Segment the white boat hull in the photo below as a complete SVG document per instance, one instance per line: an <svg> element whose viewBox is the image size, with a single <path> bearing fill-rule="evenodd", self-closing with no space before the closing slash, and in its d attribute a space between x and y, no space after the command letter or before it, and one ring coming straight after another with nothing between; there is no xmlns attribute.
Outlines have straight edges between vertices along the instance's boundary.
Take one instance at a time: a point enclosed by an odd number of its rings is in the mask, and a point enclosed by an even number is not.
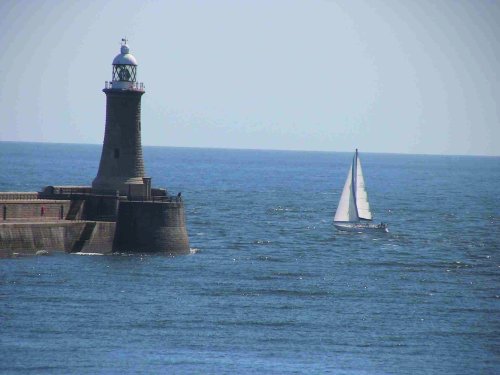
<svg viewBox="0 0 500 375"><path fill-rule="evenodd" d="M366 223L334 223L334 227L341 231L358 232L372 231L385 232L389 232L387 225L383 223L378 224Z"/></svg>

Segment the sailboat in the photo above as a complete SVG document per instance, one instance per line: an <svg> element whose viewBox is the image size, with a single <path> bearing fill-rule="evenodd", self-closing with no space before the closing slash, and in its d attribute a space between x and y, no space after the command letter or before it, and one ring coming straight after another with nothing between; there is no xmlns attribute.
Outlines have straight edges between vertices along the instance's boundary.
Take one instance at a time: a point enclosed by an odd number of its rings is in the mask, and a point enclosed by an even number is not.
<svg viewBox="0 0 500 375"><path fill-rule="evenodd" d="M342 193L334 219L334 226L338 229L344 231L358 231L374 230L388 232L387 223L373 224L372 217L360 161L357 148L356 150Z"/></svg>

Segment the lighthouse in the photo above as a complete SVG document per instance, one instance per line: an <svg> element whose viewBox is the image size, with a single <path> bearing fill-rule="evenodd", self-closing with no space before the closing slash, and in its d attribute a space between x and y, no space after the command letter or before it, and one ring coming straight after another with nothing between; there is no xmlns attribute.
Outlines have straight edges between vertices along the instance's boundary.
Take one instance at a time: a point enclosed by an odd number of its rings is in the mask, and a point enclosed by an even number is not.
<svg viewBox="0 0 500 375"><path fill-rule="evenodd" d="M120 52L112 61L112 81L106 82L103 91L106 96L106 112L104 138L98 172L91 185L77 186L49 185L39 192L10 192L0 193L0 256L26 250L28 254L47 249L77 253L157 253L173 255L190 253L189 239L185 219L184 202L181 193L171 197L163 187L152 187L151 180L145 173L141 141L141 98L145 91L142 83L137 82L137 61L131 53L126 39L122 39Z"/></svg>
<svg viewBox="0 0 500 375"><path fill-rule="evenodd" d="M145 175L144 165L141 141L141 97L145 92L143 83L137 82L137 60L131 53L126 39L122 39L120 52L114 59L112 63L112 81L106 82L103 91L106 95L106 116L104 140L98 172L92 183L92 190L97 193L114 193L118 191L120 195L138 195L147 196L149 180Z"/></svg>
<svg viewBox="0 0 500 375"><path fill-rule="evenodd" d="M166 189L151 187L151 177L146 177L141 142L141 98L145 91L143 84L137 81L137 60L131 53L126 39L122 39L120 52L114 59L112 65L112 81L106 82L103 91L106 95L106 114L104 138L98 173L92 183L92 194L86 198L85 206L87 214L94 220L116 220L116 228L113 244L113 252L160 252L172 254L189 253L189 240L185 224L184 203L181 196L168 196Z"/></svg>

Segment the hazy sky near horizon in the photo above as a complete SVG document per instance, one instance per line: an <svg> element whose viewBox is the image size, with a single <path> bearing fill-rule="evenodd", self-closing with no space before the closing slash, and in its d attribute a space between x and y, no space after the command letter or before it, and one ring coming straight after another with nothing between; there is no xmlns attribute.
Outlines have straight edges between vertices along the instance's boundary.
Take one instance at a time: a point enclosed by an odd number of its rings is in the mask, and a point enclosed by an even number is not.
<svg viewBox="0 0 500 375"><path fill-rule="evenodd" d="M138 59L138 79L147 86L142 101L142 140L144 145L306 150L351 151L356 147L365 152L500 155L500 0L465 0L269 1L114 1L1 0L0 5L0 140L82 143L102 143L105 120L104 82L111 79L111 62L119 52L121 38L127 36L132 54Z"/></svg>

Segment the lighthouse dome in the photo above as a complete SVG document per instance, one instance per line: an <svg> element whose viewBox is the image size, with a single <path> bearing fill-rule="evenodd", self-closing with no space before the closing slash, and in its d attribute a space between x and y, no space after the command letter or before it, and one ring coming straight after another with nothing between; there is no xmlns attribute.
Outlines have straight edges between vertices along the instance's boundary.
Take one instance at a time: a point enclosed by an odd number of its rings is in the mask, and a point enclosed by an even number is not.
<svg viewBox="0 0 500 375"><path fill-rule="evenodd" d="M134 56L133 55L129 53L129 48L127 44L122 44L121 47L121 53L117 55L114 59L112 64L115 65L132 65L136 66L138 65L136 60Z"/></svg>

